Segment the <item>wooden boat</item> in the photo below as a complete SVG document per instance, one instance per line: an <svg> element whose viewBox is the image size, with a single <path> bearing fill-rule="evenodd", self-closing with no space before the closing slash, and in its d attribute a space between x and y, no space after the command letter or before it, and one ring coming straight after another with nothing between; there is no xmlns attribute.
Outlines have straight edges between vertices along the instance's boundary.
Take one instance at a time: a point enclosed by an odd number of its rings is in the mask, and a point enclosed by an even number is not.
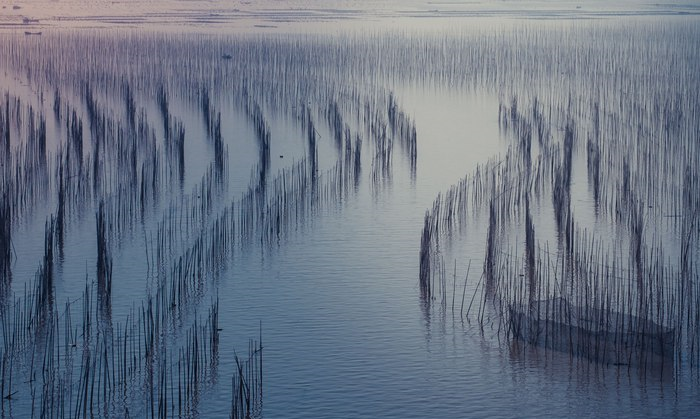
<svg viewBox="0 0 700 419"><path fill-rule="evenodd" d="M526 307L513 305L509 306L510 331L513 337L529 344L567 353L596 362L615 365L646 366L673 365L676 336L675 329L656 324L649 319L605 309L572 305L564 297L532 302Z"/></svg>

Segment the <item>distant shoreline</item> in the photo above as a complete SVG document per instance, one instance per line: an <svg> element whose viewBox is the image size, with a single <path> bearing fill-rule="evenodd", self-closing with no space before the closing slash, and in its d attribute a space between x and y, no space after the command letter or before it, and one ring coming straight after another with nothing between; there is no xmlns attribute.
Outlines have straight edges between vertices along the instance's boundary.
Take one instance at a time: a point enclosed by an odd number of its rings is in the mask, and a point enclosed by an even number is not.
<svg viewBox="0 0 700 419"><path fill-rule="evenodd" d="M348 28L359 25L368 27L435 26L451 25L467 19L496 20L530 19L541 20L576 20L643 17L655 18L700 16L700 6L689 2L657 2L653 4L635 0L610 3L602 0L549 2L543 1L486 1L482 2L424 1L417 0L373 2L365 0L325 2L318 0L294 1L281 3L272 1L209 2L164 0L140 2L134 0L112 1L97 1L85 4L75 0L42 0L5 6L0 12L0 29L17 29L33 31L52 28L112 28L157 30L187 32L302 32Z"/></svg>

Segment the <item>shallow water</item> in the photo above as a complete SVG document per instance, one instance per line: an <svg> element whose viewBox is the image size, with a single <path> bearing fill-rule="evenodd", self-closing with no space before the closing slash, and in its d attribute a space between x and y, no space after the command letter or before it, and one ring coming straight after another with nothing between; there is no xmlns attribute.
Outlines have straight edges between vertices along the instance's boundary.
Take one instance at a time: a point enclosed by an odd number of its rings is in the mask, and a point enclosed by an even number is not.
<svg viewBox="0 0 700 419"><path fill-rule="evenodd" d="M563 132L561 110L573 101L582 140L576 146L571 200L578 222L601 235L601 240L627 252L628 231L595 212L586 178L585 135L590 135L588 99L599 97L623 126L636 118L615 92L610 93L618 102L590 89L592 71L577 66L582 50L612 69L606 85L627 86L635 74L654 75L667 53L680 63L670 75L659 75L659 85L644 81L640 102L650 107L668 85L681 81L697 87L697 76L688 71L697 60L697 29L691 19L669 20L651 28L657 39L648 62L636 61L644 52L644 20L616 27L616 23L527 23L513 30L508 25L463 31L431 29L424 38L412 30L326 38L313 37L166 35L60 31L34 39L3 33L3 91L41 109L51 121L54 89L86 122L89 118L81 85L89 74L100 107L119 124L125 125L118 80L127 80L134 88L137 107L145 115L159 152L165 153L163 123L155 96L160 85L169 93L170 116L185 124L184 178L167 178L173 162L163 153L163 180L159 195L133 223L110 236L114 279L109 323L122 325L169 274L169 265L191 245L199 230L183 237L164 255L165 274L152 266L160 219L168 220L167 208L197 208L206 191L198 188L216 154L201 113L199 88L209 86L213 106L221 113L222 136L228 148L228 165L222 185L210 184L213 204L209 213L186 216L208 225L254 184L260 166L255 127L243 106L245 93L259 104L271 134L267 197L273 196L272 178L309 156L305 126L298 121L299 111L307 104L317 128L318 183L333 190L332 170L343 155L324 116L330 101L336 101L353 135L362 137L362 168L357 182L339 194L329 192L309 211L287 223L271 242L234 235L239 241L212 272L205 272L200 291L186 300L163 335L171 355L184 341L185 329L208 310L211 298L218 298L220 339L213 375L199 388L194 417L226 417L230 411L234 354L245 356L246 340L262 336L264 360L262 417L666 417L691 415L700 394L696 372L682 370L642 375L625 367L602 366L564 354L520 348L500 336L497 322L479 322L474 312L482 308L478 282L482 271L489 211L475 209L463 227L440 244L446 271L445 302L422 298L418 282L420 242L424 216L437 196L490 159L502 162L515 141L499 124L499 105L508 106L518 96L523 111L536 95L550 111L553 126ZM86 282L96 289L95 214L99 200L115 198L107 182L104 190L71 207L63 257L56 262L55 299L57 308L72 300L73 323L80 325L81 295ZM34 285L34 275L44 256L44 220L56 209L56 179L49 175L50 191L20 213L12 225L13 252L11 291L17 298ZM378 114L383 114L390 90L402 111L416 124L417 150L415 173L399 140L394 141L390 169L376 174L378 134L367 132L363 100L375 101ZM648 211L649 235L662 243L674 265L680 247L676 231L660 222L667 206ZM558 233L548 197L534 205L538 239L556 249ZM615 61L616 45L603 50L602 59L581 35L589 32L597 39L620 37L630 44L627 55ZM19 395L2 403L5 417L26 417L33 410L31 397ZM517 220L505 228L502 252L519 255L524 246ZM51 145L67 142L64 125L46 122ZM148 416L147 396L126 401L133 417ZM684 130L697 125L697 96L685 105ZM675 52L657 52L678 39L688 40L689 45ZM118 156L102 160L119 182ZM98 55L105 42L115 48L115 59ZM470 316L460 316L475 294L477 298ZM31 92L11 81L27 77ZM93 149L86 133L84 156L90 157ZM695 151L698 137L681 137ZM220 51L234 51L234 60L222 60ZM144 55L136 59L132 48L142 46ZM182 216L177 216L174 231L182 230ZM513 45L513 49L494 51L491 47ZM694 267L698 243L690 250ZM109 212L115 224L125 217ZM23 139L13 137L17 150ZM71 377L77 389L78 371ZM486 307L488 318L498 314Z"/></svg>

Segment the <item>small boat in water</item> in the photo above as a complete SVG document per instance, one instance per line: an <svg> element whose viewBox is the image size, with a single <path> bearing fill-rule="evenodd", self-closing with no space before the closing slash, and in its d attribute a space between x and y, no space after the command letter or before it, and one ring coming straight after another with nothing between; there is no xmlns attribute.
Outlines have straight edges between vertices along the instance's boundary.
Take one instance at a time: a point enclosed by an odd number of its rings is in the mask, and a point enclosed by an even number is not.
<svg viewBox="0 0 700 419"><path fill-rule="evenodd" d="M25 31L25 35L29 36L32 35L40 35L43 33L41 32L35 32Z"/></svg>
<svg viewBox="0 0 700 419"><path fill-rule="evenodd" d="M663 326L652 321L648 318L622 313L606 308L573 305L564 298L560 297L535 301L527 305L510 305L509 312L511 333L514 338L532 345L567 353L598 363L639 367L669 365L673 365L676 336L675 329Z"/></svg>

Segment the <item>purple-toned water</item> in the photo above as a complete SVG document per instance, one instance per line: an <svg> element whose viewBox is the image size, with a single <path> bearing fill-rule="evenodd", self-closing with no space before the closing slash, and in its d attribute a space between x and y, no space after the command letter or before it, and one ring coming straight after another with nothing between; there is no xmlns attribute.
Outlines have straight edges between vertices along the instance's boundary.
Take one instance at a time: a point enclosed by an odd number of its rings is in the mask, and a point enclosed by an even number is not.
<svg viewBox="0 0 700 419"><path fill-rule="evenodd" d="M556 352L522 348L501 338L497 322L478 322L481 303L478 283L483 267L488 214L474 210L465 226L441 243L446 275L447 300L424 301L419 290L419 253L424 216L437 196L481 165L504 158L515 143L499 124L499 109L516 99L524 112L536 97L561 137L564 109L573 107L582 139L574 155L572 205L578 221L609 243L628 242L628 233L597 214L587 182L585 136L590 130L589 103L598 99L608 114L607 127L634 136L627 123L644 118L656 103L675 102L683 115L677 133L689 150L697 150L697 19L693 16L662 16L695 10L689 5L658 8L631 3L621 6L538 3L540 14L492 3L469 7L455 3L390 5L375 11L345 1L335 11L326 9L307 32L301 22L322 6L311 4L297 14L261 7L245 21L229 9L211 26L205 9L150 14L151 3L117 9L138 27L127 28L101 17L59 19L57 11L42 16L40 37L10 27L0 34L1 94L25 122L30 108L46 117L47 190L30 196L12 222L11 278L5 299L4 324L10 323L10 313L32 288L44 254L45 222L58 208L60 153L69 135L66 121L73 109L84 122L85 179L89 178L96 139L90 128L89 90L99 110L125 128L124 86L129 84L138 115L146 122L161 161L161 183L141 212L129 217L109 206L108 219L134 221L111 226L112 298L108 321L113 329L124 326L172 272L168 269L229 207L241 212L243 196L255 185L261 166L257 129L247 105L258 104L271 135L264 198L275 197L275 176L311 160L305 114L315 123L318 199L291 197L291 201L312 203L270 236L257 230L246 236L237 218L234 246L203 275L197 293L188 297L163 333L164 349L176 353L195 317L205 316L213 299L218 299L219 339L214 371L200 387L191 417L227 417L231 406L231 380L236 368L234 355L245 356L248 339L262 337L264 360L262 417L691 417L700 395L696 370L644 375L633 369L603 366ZM61 326L70 301L72 325L80 330L84 288L97 289L96 214L100 200L120 202L118 187L124 168L119 155L104 154L102 185L69 205L62 256L55 256L54 301ZM2 415L10 417L40 416L41 388L25 378L42 363L18 350L12 384L6 378ZM202 114L204 89L217 113L228 159L221 183L206 180L218 152ZM167 91L169 116L184 126L184 174L179 177L168 148L158 95ZM417 146L415 167L398 134L387 128L389 96L415 127ZM650 209L648 234L666 249L670 265L675 265L682 244L665 218ZM126 400L113 400L103 412L118 417L126 404L132 417L150 416L147 387L140 387ZM346 137L338 144L330 117L334 102L350 134L350 151L361 141L360 172L349 170ZM557 232L551 220L551 202L534 203L538 239L556 248ZM371 122L379 114L393 141L389 167L382 167L381 134ZM26 124L11 119L11 151L17 154L27 140ZM79 347L57 357L74 358L71 400L80 400ZM180 237L154 265L160 230ZM517 224L502 234L513 236L503 252L524 248ZM203 213L196 212L209 190L212 203ZM174 34L184 15L188 21L186 34ZM6 185L20 184L13 172L4 172ZM335 174L358 176L342 187ZM695 240L690 249L692 267L699 251ZM647 132L636 141L654 141L656 132ZM99 30L74 28L94 24L107 26ZM470 316L461 315L477 295ZM55 116L56 91L60 95L59 115ZM132 157L148 168L143 154ZM351 8L352 19L338 19ZM186 228L188 218L202 223Z"/></svg>

